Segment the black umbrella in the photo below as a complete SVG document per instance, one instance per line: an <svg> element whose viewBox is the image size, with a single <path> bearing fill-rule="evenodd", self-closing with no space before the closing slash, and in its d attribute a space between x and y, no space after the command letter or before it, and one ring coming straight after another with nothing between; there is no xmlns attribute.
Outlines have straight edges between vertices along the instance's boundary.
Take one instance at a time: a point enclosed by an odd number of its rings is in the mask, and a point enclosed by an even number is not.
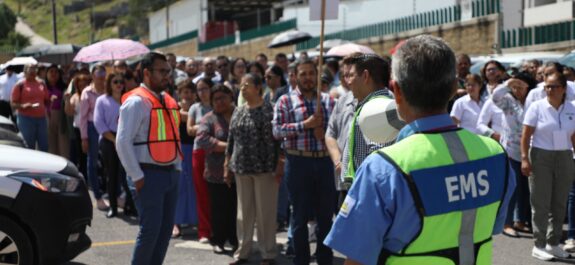
<svg viewBox="0 0 575 265"><path fill-rule="evenodd" d="M37 57L38 61L52 63L56 64L65 65L72 63L73 59L82 47L77 45L69 44L60 44L58 45L52 45L43 53Z"/></svg>
<svg viewBox="0 0 575 265"><path fill-rule="evenodd" d="M294 30L290 31L284 32L273 38L273 40L268 44L268 48L276 48L295 44L311 39L312 37L311 35L305 32L297 31L298 30Z"/></svg>
<svg viewBox="0 0 575 265"><path fill-rule="evenodd" d="M51 45L52 44L36 44L38 45L33 45L26 47L17 53L16 55L20 57L32 56L33 57L39 56L45 52Z"/></svg>

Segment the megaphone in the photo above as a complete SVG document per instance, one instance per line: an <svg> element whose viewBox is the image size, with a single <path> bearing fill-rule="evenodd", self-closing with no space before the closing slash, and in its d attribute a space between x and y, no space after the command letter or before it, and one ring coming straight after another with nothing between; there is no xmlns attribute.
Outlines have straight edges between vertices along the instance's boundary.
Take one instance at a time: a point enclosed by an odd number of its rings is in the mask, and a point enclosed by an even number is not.
<svg viewBox="0 0 575 265"><path fill-rule="evenodd" d="M366 138L374 142L381 144L385 144L395 140L400 130L405 126L405 122L401 120L397 112L397 107L393 99L383 98L375 98L364 104L361 110L357 121L361 130L361 131Z"/></svg>

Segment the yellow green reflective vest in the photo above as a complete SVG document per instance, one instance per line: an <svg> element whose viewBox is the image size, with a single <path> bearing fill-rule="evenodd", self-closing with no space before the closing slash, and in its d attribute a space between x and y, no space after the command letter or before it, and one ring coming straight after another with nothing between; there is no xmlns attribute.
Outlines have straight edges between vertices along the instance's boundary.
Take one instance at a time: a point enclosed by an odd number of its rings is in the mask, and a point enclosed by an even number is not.
<svg viewBox="0 0 575 265"><path fill-rule="evenodd" d="M344 182L350 185L355 178L355 173L356 171L354 159L355 143L355 135L356 125L357 119L361 111L362 107L370 101L374 99L380 98L391 99L390 97L382 95L374 96L367 99L365 103L361 106L354 112L354 116L352 120L349 134L348 145L349 143L348 150L349 158L346 171L344 178Z"/></svg>
<svg viewBox="0 0 575 265"><path fill-rule="evenodd" d="M378 264L393 265L410 265L416 264L437 265L475 265L492 264L492 235L497 216L507 188L508 169L508 160L503 148L494 140L460 129L435 133L417 133L377 152L401 172L408 184L417 209L421 225L417 235L398 253L392 253L382 249Z"/></svg>

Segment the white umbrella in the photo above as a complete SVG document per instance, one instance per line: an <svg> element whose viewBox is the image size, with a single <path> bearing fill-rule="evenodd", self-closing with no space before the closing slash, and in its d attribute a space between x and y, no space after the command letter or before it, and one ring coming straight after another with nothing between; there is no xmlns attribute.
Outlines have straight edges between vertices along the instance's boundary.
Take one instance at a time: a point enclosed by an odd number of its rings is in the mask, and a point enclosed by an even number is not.
<svg viewBox="0 0 575 265"><path fill-rule="evenodd" d="M349 43L350 43L350 41L342 39L332 39L324 41L324 49L328 50L334 47ZM316 47L316 50L320 50L320 46L319 43Z"/></svg>
<svg viewBox="0 0 575 265"><path fill-rule="evenodd" d="M14 57L14 58L7 62L6 62L4 66L15 65L20 65L37 64L38 62L38 61L32 57Z"/></svg>

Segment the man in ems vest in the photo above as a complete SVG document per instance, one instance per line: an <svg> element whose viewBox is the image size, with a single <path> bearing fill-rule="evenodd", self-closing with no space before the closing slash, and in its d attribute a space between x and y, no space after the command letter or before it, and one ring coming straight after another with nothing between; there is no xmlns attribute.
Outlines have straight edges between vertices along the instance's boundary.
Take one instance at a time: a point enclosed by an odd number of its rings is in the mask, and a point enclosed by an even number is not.
<svg viewBox="0 0 575 265"><path fill-rule="evenodd" d="M169 80L172 69L167 62L166 57L162 54L151 52L146 55L142 61L142 69L143 83L137 88L123 95L116 141L118 155L128 175L134 183L136 190L135 202L139 215L139 223L140 229L137 239L132 259L132 265L149 264L162 264L168 247L174 220L179 171L181 171L181 154L179 130L180 117L177 103L169 94L164 92Z"/></svg>
<svg viewBox="0 0 575 265"><path fill-rule="evenodd" d="M349 69L346 80L354 97L356 98L358 103L355 108L354 113L349 130L348 141L344 148L342 155L342 164L344 164L346 170L342 173L343 183L349 187L353 181L356 170L363 161L370 153L393 143L377 143L365 138L357 121L360 112L365 104L372 99L381 98L386 98L391 99L393 96L386 87L389 82L390 70L390 66L388 62L379 56L371 54L356 54L349 57L344 58L343 64L348 65ZM336 171L338 170L337 165L336 163Z"/></svg>
<svg viewBox="0 0 575 265"><path fill-rule="evenodd" d="M507 205L515 186L515 180L503 149L497 142L456 127L447 113L447 103L456 90L455 57L452 50L441 39L427 35L422 35L407 40L394 55L392 68L393 74L392 88L399 116L408 123L400 132L396 143L371 154L357 170L354 182L331 230L324 243L348 257L345 264L491 264L492 241L491 236L501 231L507 210Z"/></svg>

